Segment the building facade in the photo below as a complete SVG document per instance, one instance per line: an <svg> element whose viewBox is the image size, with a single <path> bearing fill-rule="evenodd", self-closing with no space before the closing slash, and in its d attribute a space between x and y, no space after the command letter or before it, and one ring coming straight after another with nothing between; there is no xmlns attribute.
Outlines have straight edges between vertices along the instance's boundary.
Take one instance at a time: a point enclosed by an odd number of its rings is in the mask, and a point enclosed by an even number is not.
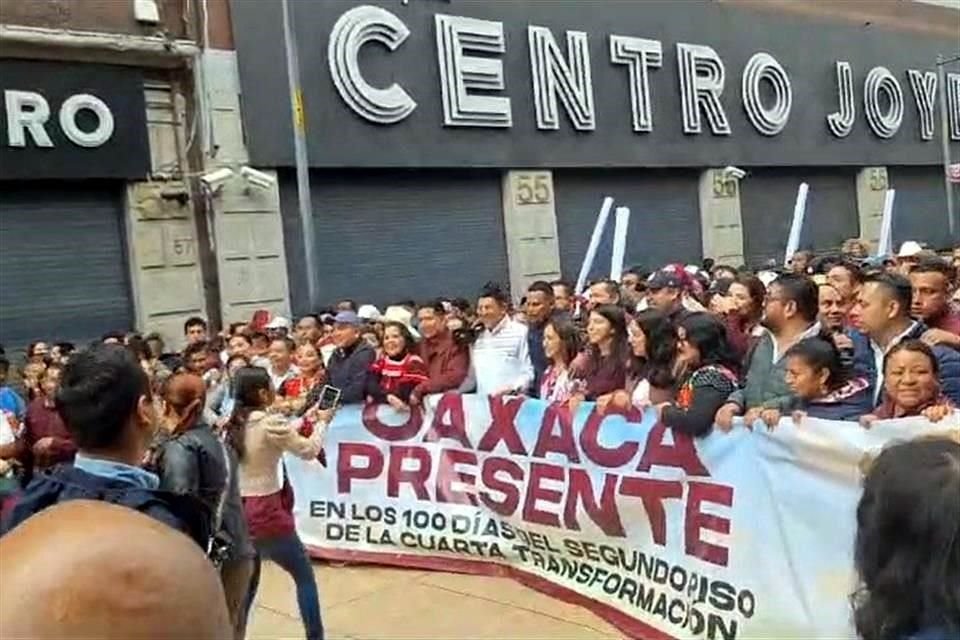
<svg viewBox="0 0 960 640"><path fill-rule="evenodd" d="M316 268L322 301L349 296L380 303L433 293L470 296L485 279L509 282L515 292L533 279L576 275L604 196L631 208L626 261L652 267L674 259L696 261L707 255L725 262L759 264L783 254L798 186L806 181L810 188L802 245L826 251L850 237L876 238L885 189L897 189L894 240L916 239L938 246L950 245L940 142L940 111L935 62L937 55L956 55L958 11L938 6L855 2L819 13L798 2L590 2L551 0L533 3L422 0L290 3L300 65L314 221ZM307 310L305 264L297 205L293 136L280 3L233 2L232 23L238 57L247 145L253 165L278 169L293 308ZM947 74L948 126L954 157L960 149L960 66L953 64Z"/></svg>
<svg viewBox="0 0 960 640"><path fill-rule="evenodd" d="M248 316L254 308L289 313L276 190L250 190L231 181L214 200L201 177L221 167L245 164L235 58L230 50L227 0L206 3L187 0L7 0L0 4L0 231L0 343L13 350L37 339L87 341L110 331L158 331L172 348L179 347L184 319L199 314L217 324ZM271 218L277 227L273 250L262 248Z"/></svg>
<svg viewBox="0 0 960 640"><path fill-rule="evenodd" d="M671 260L758 264L782 254L798 184L811 186L802 245L825 250L854 235L876 239L886 188L897 189L894 239L950 245L940 148L941 114L934 59L957 56L960 10L946 6L880 0L827 3L784 0L633 2L548 0L525 4L476 0L329 0L290 3L298 51L313 209L312 238L320 305L345 297L381 304L438 294L472 297L481 283L497 279L519 292L533 279L576 276L604 196L632 209L625 262L650 268ZM215 326L249 318L256 309L296 315L311 310L298 197L281 3L216 0L6 0L0 6L0 342L9 348L37 339L88 340L110 330L158 331L176 348L187 316L205 315ZM960 63L946 66L947 131L954 159L960 158ZM594 276L604 271L613 234L606 232Z"/></svg>

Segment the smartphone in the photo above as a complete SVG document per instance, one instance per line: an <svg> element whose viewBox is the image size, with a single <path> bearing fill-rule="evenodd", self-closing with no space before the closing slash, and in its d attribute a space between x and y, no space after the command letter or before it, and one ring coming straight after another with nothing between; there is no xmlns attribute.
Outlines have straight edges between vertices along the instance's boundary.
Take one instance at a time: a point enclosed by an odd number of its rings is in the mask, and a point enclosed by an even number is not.
<svg viewBox="0 0 960 640"><path fill-rule="evenodd" d="M327 410L335 408L338 405L341 394L341 389L328 385L324 385L321 391L320 397L316 406L321 410Z"/></svg>

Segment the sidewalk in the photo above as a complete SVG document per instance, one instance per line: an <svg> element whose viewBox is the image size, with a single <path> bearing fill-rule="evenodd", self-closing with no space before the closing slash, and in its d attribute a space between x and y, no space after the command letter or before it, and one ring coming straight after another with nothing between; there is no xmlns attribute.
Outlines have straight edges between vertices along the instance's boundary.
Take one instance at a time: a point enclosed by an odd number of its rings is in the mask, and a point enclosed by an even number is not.
<svg viewBox="0 0 960 640"><path fill-rule="evenodd" d="M585 609L548 597L508 579L366 566L340 567L314 563L320 591L323 616L327 638L367 639L438 638L500 639L511 638L562 640L623 637L615 628ZM247 637L252 640L301 639L304 633L298 615L293 581L278 566L265 562L255 609L251 617Z"/></svg>

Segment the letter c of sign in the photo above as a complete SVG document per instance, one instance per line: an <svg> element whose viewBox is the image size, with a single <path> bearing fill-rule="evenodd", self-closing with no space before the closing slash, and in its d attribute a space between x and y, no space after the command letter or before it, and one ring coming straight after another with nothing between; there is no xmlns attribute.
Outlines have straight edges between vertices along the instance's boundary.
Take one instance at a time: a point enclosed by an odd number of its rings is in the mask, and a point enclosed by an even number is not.
<svg viewBox="0 0 960 640"><path fill-rule="evenodd" d="M59 120L62 132L74 143L79 146L88 148L99 147L108 141L114 132L114 118L108 106L96 96L89 94L76 94L64 101L59 112ZM87 132L78 127L75 120L78 112L85 109L93 112L97 118L97 126L91 131Z"/></svg>
<svg viewBox="0 0 960 640"><path fill-rule="evenodd" d="M374 87L365 81L359 67L358 56L360 48L366 43L375 42L385 45L391 51L396 50L409 36L409 29L397 16L382 8L366 5L348 10L339 18L332 29L328 49L328 63L333 83L344 102L358 115L376 124L393 124L401 121L411 114L418 105L401 86L395 83L384 89Z"/></svg>

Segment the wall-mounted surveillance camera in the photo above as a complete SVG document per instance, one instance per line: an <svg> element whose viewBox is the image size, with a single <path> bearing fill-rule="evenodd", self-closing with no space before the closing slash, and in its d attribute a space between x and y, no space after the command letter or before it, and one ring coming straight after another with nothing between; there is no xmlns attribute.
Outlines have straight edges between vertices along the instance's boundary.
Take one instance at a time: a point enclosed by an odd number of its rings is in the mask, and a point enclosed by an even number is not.
<svg viewBox="0 0 960 640"><path fill-rule="evenodd" d="M738 180L742 179L748 175L746 171L736 166L728 165L722 170L726 178L731 179Z"/></svg>
<svg viewBox="0 0 960 640"><path fill-rule="evenodd" d="M209 172L201 176L201 180L206 187L212 192L216 191L224 185L230 178L234 176L234 170L224 167L219 169Z"/></svg>
<svg viewBox="0 0 960 640"><path fill-rule="evenodd" d="M250 184L261 189L271 189L276 183L276 178L270 175L247 166L241 168L240 172L244 179Z"/></svg>

